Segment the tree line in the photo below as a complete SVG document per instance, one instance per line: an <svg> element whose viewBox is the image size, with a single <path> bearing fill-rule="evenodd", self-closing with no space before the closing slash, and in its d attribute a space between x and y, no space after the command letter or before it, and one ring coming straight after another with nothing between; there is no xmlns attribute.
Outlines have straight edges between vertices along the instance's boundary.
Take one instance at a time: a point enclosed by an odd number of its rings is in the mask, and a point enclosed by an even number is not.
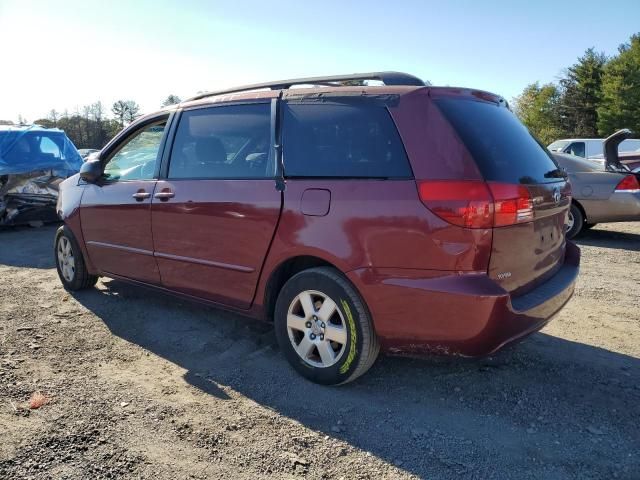
<svg viewBox="0 0 640 480"><path fill-rule="evenodd" d="M640 34L633 34L628 42L619 46L617 54L610 57L591 48L587 49L574 65L568 67L558 82L543 84L536 82L527 86L519 96L514 99L514 111L535 136L539 138L545 145L561 138L605 137L622 128L630 128L636 136L640 136Z"/></svg>
<svg viewBox="0 0 640 480"><path fill-rule="evenodd" d="M140 107L134 100L119 100L113 103L109 112L99 100L72 113L66 111L62 113L58 112L54 109L45 117L30 122L47 128L57 128L62 129L78 149L83 148L93 148L100 149L123 128L141 115ZM170 95L162 102L161 107L179 103L181 99L175 95ZM30 123L20 116L18 120L19 125ZM9 121L0 121L0 124L13 124Z"/></svg>

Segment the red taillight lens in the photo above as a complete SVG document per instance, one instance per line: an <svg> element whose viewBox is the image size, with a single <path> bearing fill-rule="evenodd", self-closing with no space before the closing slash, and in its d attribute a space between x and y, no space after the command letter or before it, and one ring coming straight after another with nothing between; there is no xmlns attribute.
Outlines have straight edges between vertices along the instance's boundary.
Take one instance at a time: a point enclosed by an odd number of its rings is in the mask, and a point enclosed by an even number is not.
<svg viewBox="0 0 640 480"><path fill-rule="evenodd" d="M484 182L474 181L424 181L418 183L420 199L430 210L441 218L455 225L470 228L491 228L493 220L493 205L491 195L487 186Z"/></svg>
<svg viewBox="0 0 640 480"><path fill-rule="evenodd" d="M533 203L526 186L491 182L487 183L480 181L419 181L418 187L421 200L430 210L441 218L452 224L468 228L488 228L526 222L533 220Z"/></svg>
<svg viewBox="0 0 640 480"><path fill-rule="evenodd" d="M519 185L488 182L494 201L494 207L495 213L494 222L494 226L502 226L525 222L533 220L533 203L528 190L525 186Z"/></svg>
<svg viewBox="0 0 640 480"><path fill-rule="evenodd" d="M616 187L615 192L634 192L640 190L640 184L637 179L635 175L630 174L624 177L619 183Z"/></svg>

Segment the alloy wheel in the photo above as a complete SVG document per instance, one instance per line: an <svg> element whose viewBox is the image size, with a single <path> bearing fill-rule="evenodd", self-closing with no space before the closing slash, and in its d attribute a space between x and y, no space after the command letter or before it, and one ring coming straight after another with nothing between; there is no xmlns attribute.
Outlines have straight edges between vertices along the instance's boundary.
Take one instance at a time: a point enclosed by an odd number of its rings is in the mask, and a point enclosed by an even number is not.
<svg viewBox="0 0 640 480"><path fill-rule="evenodd" d="M569 212L568 215L567 227L566 229L567 231L571 231L574 225L575 220L573 215L572 212Z"/></svg>
<svg viewBox="0 0 640 480"><path fill-rule="evenodd" d="M68 282L72 282L75 275L75 261L72 248L71 243L67 237L61 236L58 243L57 254L58 263L63 277Z"/></svg>
<svg viewBox="0 0 640 480"><path fill-rule="evenodd" d="M327 295L321 292L313 290L305 290L296 296L290 304L287 315L287 327L289 338L294 349L300 358L306 363L314 367L327 368L337 363L345 352L348 337L346 324L342 315L335 302Z"/></svg>

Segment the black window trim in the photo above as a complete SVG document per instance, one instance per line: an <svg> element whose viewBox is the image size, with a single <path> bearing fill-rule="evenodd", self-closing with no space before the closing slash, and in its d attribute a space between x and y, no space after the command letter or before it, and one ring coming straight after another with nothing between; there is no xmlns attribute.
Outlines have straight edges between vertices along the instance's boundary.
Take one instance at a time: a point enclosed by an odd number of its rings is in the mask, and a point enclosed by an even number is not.
<svg viewBox="0 0 640 480"><path fill-rule="evenodd" d="M270 104L270 131L274 131L274 126L273 107L272 98L262 98L258 99L252 99L195 105L179 110L169 132L167 143L163 153L158 179L164 180L172 182L189 181L205 181L228 180L262 181L267 180L273 181L277 180L277 166L273 165L273 175L261 177L193 177L169 178L169 169L171 158L171 154L175 140L179 124L185 112L197 110L235 106L262 104ZM271 155L274 150L273 139L273 135L270 135L269 155L270 155L268 162L272 163Z"/></svg>
<svg viewBox="0 0 640 480"><path fill-rule="evenodd" d="M377 107L385 110L393 127L396 132L406 159L409 169L410 175L394 177L388 176L324 176L302 175L287 175L286 170L286 158L284 154L285 147L284 137L283 133L285 128L284 119L284 110L289 103L296 105L352 105L359 100L366 104L372 105L368 97L349 97L349 102L341 102L337 101L338 97L333 97L328 101L317 101L309 99L296 98L289 102L286 97L281 100L282 106L280 110L279 130L281 158L284 179L300 180L317 180L334 181L347 180L351 181L356 180L402 181L411 180L415 180L415 176L411 162L403 140L397 125L387 105L378 104Z"/></svg>

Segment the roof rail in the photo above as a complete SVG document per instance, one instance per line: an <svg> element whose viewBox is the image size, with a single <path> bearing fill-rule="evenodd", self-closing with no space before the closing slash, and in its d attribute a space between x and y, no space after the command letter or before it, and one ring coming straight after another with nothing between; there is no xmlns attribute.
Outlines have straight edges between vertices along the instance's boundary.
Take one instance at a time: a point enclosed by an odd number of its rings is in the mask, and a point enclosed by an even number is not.
<svg viewBox="0 0 640 480"><path fill-rule="evenodd" d="M388 86L426 86L425 82L418 78L409 74L398 72L389 71L387 72L377 72L331 76L302 78L254 84L237 87L229 89L202 93L188 99L185 101L191 101L217 95L235 93L268 88L272 90L287 89L295 85L303 85L308 84L313 85L336 86L339 82L365 80L377 80L381 81Z"/></svg>

